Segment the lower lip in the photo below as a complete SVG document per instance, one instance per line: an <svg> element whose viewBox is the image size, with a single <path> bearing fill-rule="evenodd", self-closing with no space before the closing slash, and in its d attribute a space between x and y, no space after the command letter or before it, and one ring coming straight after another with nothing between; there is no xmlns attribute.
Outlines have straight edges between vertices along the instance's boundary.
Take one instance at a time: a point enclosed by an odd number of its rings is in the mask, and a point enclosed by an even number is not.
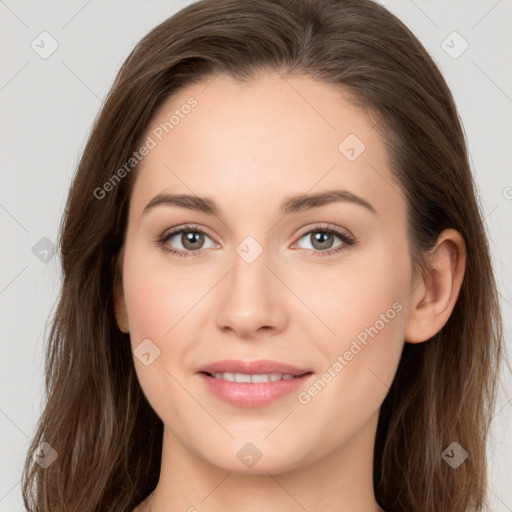
<svg viewBox="0 0 512 512"><path fill-rule="evenodd" d="M313 374L309 373L296 378L265 383L242 383L232 382L221 379L217 379L204 373L199 373L199 375L209 390L216 396L224 401L236 406L245 407L256 407L265 405L275 401L282 397L300 389Z"/></svg>

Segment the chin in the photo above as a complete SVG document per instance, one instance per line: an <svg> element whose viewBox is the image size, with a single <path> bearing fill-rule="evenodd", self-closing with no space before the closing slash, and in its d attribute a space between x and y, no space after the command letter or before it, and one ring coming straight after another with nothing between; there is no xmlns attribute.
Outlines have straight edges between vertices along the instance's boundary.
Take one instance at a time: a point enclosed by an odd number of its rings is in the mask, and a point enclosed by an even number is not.
<svg viewBox="0 0 512 512"><path fill-rule="evenodd" d="M275 447L269 445L269 443L231 440L231 442L224 445L224 449L220 452L198 453L211 464L223 470L242 474L261 475L285 473L307 463L303 454L297 453L297 450L292 447L280 447L278 452ZM222 447L221 443L216 446Z"/></svg>

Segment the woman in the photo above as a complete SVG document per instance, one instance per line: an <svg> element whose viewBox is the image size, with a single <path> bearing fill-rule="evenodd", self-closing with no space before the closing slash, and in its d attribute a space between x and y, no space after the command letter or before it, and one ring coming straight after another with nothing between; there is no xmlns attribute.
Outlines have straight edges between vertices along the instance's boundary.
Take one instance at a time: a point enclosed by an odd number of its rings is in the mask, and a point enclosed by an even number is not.
<svg viewBox="0 0 512 512"><path fill-rule="evenodd" d="M501 319L487 241L471 175L463 133L451 93L435 64L413 34L385 8L368 0L275 1L204 0L188 6L151 31L130 54L119 73L89 139L70 192L60 238L64 283L49 341L47 359L47 402L25 466L24 504L33 511L265 511L276 510L462 512L479 510L485 505L487 436L493 408L502 343Z"/></svg>

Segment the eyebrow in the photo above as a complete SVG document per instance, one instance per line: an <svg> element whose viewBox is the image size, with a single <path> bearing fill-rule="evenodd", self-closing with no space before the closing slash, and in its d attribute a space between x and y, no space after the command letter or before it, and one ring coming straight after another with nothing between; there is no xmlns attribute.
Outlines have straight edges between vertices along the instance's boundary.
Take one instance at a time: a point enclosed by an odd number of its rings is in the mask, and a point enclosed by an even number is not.
<svg viewBox="0 0 512 512"><path fill-rule="evenodd" d="M284 215L319 207L337 202L347 202L363 207L375 215L377 213L373 206L366 200L346 190L341 190L335 189L313 194L302 194L289 198L282 204L281 211ZM155 196L145 207L141 215L143 215L155 207L160 205L175 206L216 216L221 218L222 212L213 199L194 195L180 194L161 193Z"/></svg>

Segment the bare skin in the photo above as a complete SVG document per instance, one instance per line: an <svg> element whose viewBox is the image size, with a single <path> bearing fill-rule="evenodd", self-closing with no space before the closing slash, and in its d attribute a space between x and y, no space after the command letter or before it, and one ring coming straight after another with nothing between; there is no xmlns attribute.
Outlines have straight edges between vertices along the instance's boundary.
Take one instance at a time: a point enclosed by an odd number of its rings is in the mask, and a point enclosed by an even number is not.
<svg viewBox="0 0 512 512"><path fill-rule="evenodd" d="M307 77L283 77L275 73L262 73L245 86L224 75L182 90L164 105L147 131L148 136L192 95L198 103L144 158L132 193L123 258L122 284L115 289L116 313L119 329L129 333L133 350L148 338L161 352L149 366L134 358L141 388L164 424L161 477L154 492L134 512L266 512L273 511L377 512L372 477L374 442L380 408L395 374L404 344L425 342L443 327L451 314L461 286L465 264L465 242L456 230L444 230L429 258L432 270L426 275L413 275L406 230L406 202L390 171L385 146L374 125L376 120L350 102L342 90ZM197 372L201 365L228 358L245 360L269 359L312 370L313 376L300 395L294 392L266 405L250 408L229 404L212 395ZM316 193L341 188L371 204L371 209L352 201L339 201L283 215L280 205L291 196ZM214 199L222 213L220 217L164 203L142 212L155 195L163 193L188 194ZM160 246L154 241L171 229L192 223L207 232L191 249L181 231ZM263 252L249 264L236 249L250 235ZM262 457L251 467L246 467L236 453L249 442L256 446ZM366 147L354 160L356 138L340 152L339 143L353 133ZM351 356L346 354L372 325L377 332ZM353 245L324 230L327 225L356 240ZM165 247L192 254L182 258L164 251ZM307 391L321 378L326 385L318 391ZM324 246L313 238L315 229L324 235ZM342 370L332 370L339 355L343 359ZM321 377L331 368L331 380Z"/></svg>

